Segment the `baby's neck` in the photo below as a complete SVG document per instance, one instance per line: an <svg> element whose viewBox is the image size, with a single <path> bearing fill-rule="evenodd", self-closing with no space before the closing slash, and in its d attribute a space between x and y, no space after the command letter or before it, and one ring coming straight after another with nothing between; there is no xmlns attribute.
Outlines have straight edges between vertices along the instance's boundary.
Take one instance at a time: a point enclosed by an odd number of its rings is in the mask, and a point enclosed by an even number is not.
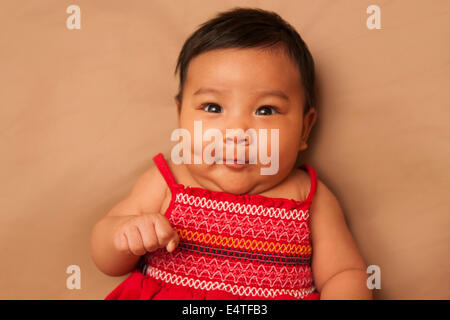
<svg viewBox="0 0 450 320"><path fill-rule="evenodd" d="M309 190L309 188L299 188L299 183L304 186L309 185L309 176L305 171L296 169L292 170L286 177L277 177L279 179L267 180L271 182L267 184L256 184L251 188L244 189L239 192L232 192L223 188L204 177L198 177L192 173L186 165L182 164L176 165L170 159L168 163L177 183L190 187L199 188L220 192L226 192L236 194L256 194L269 197L286 198L290 198L301 201L304 197L303 192Z"/></svg>

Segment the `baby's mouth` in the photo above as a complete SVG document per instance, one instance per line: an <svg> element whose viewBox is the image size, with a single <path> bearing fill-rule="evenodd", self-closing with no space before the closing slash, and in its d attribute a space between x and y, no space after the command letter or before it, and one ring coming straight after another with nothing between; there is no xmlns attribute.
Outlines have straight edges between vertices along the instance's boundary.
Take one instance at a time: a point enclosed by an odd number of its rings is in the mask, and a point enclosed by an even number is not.
<svg viewBox="0 0 450 320"><path fill-rule="evenodd" d="M237 170L242 169L247 167L249 163L246 159L244 163L239 163L238 164L237 159L228 159L228 161L227 163L227 159L223 159L223 163L225 166L226 167L230 169Z"/></svg>
<svg viewBox="0 0 450 320"><path fill-rule="evenodd" d="M243 164L241 165L249 164L249 161L248 160L244 160L243 163L238 163L238 159L236 158L231 158L227 159L223 159L223 163L226 164Z"/></svg>

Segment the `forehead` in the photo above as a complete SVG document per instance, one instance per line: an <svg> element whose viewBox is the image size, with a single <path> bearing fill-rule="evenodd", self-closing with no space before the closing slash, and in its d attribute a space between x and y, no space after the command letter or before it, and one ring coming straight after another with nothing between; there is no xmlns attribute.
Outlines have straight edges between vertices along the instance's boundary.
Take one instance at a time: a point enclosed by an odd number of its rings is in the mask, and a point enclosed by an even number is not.
<svg viewBox="0 0 450 320"><path fill-rule="evenodd" d="M297 65L285 52L285 50L276 48L272 49L250 48L241 49L233 48L228 49L218 49L206 52L199 55L192 59L188 68L185 85L185 90L192 94L201 87L213 85L228 90L259 90L263 89L272 90L281 90L291 93L298 92L301 87L301 79Z"/></svg>

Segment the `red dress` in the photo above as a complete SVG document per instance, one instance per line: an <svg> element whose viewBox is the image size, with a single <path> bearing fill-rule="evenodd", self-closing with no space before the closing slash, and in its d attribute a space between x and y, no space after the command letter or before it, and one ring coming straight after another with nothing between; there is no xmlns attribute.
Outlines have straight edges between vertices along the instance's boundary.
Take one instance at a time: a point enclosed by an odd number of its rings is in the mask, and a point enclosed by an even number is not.
<svg viewBox="0 0 450 320"><path fill-rule="evenodd" d="M153 159L171 191L172 197L165 214L171 224L177 231L180 237L180 244L171 254L164 248L145 254L133 272L107 296L105 300L129 299L136 300L257 300L271 299L292 300L300 299L315 300L321 298L314 285L311 267L310 208L317 185L317 177L314 169L305 163L299 167L308 171L311 181L311 189L306 200L296 201L292 199L274 198L258 195L235 195L230 193L213 191L201 188L185 186L176 182L163 155L159 153Z"/></svg>

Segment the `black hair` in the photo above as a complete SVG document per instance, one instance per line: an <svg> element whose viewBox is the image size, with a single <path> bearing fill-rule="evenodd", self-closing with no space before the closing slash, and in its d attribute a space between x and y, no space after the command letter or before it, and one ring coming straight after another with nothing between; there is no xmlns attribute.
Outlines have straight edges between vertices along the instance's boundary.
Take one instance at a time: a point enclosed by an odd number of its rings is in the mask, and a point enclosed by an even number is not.
<svg viewBox="0 0 450 320"><path fill-rule="evenodd" d="M315 78L314 62L309 49L296 30L276 13L258 8L251 8L235 7L229 10L219 13L213 18L200 25L196 31L186 40L179 55L175 71L175 76L179 69L179 86L178 93L175 97L181 107L183 91L189 63L193 58L202 53L216 49L235 48L275 48L281 44L288 54L295 62L299 69L302 83L306 96L306 101L304 107L304 115L312 107L316 107Z"/></svg>

